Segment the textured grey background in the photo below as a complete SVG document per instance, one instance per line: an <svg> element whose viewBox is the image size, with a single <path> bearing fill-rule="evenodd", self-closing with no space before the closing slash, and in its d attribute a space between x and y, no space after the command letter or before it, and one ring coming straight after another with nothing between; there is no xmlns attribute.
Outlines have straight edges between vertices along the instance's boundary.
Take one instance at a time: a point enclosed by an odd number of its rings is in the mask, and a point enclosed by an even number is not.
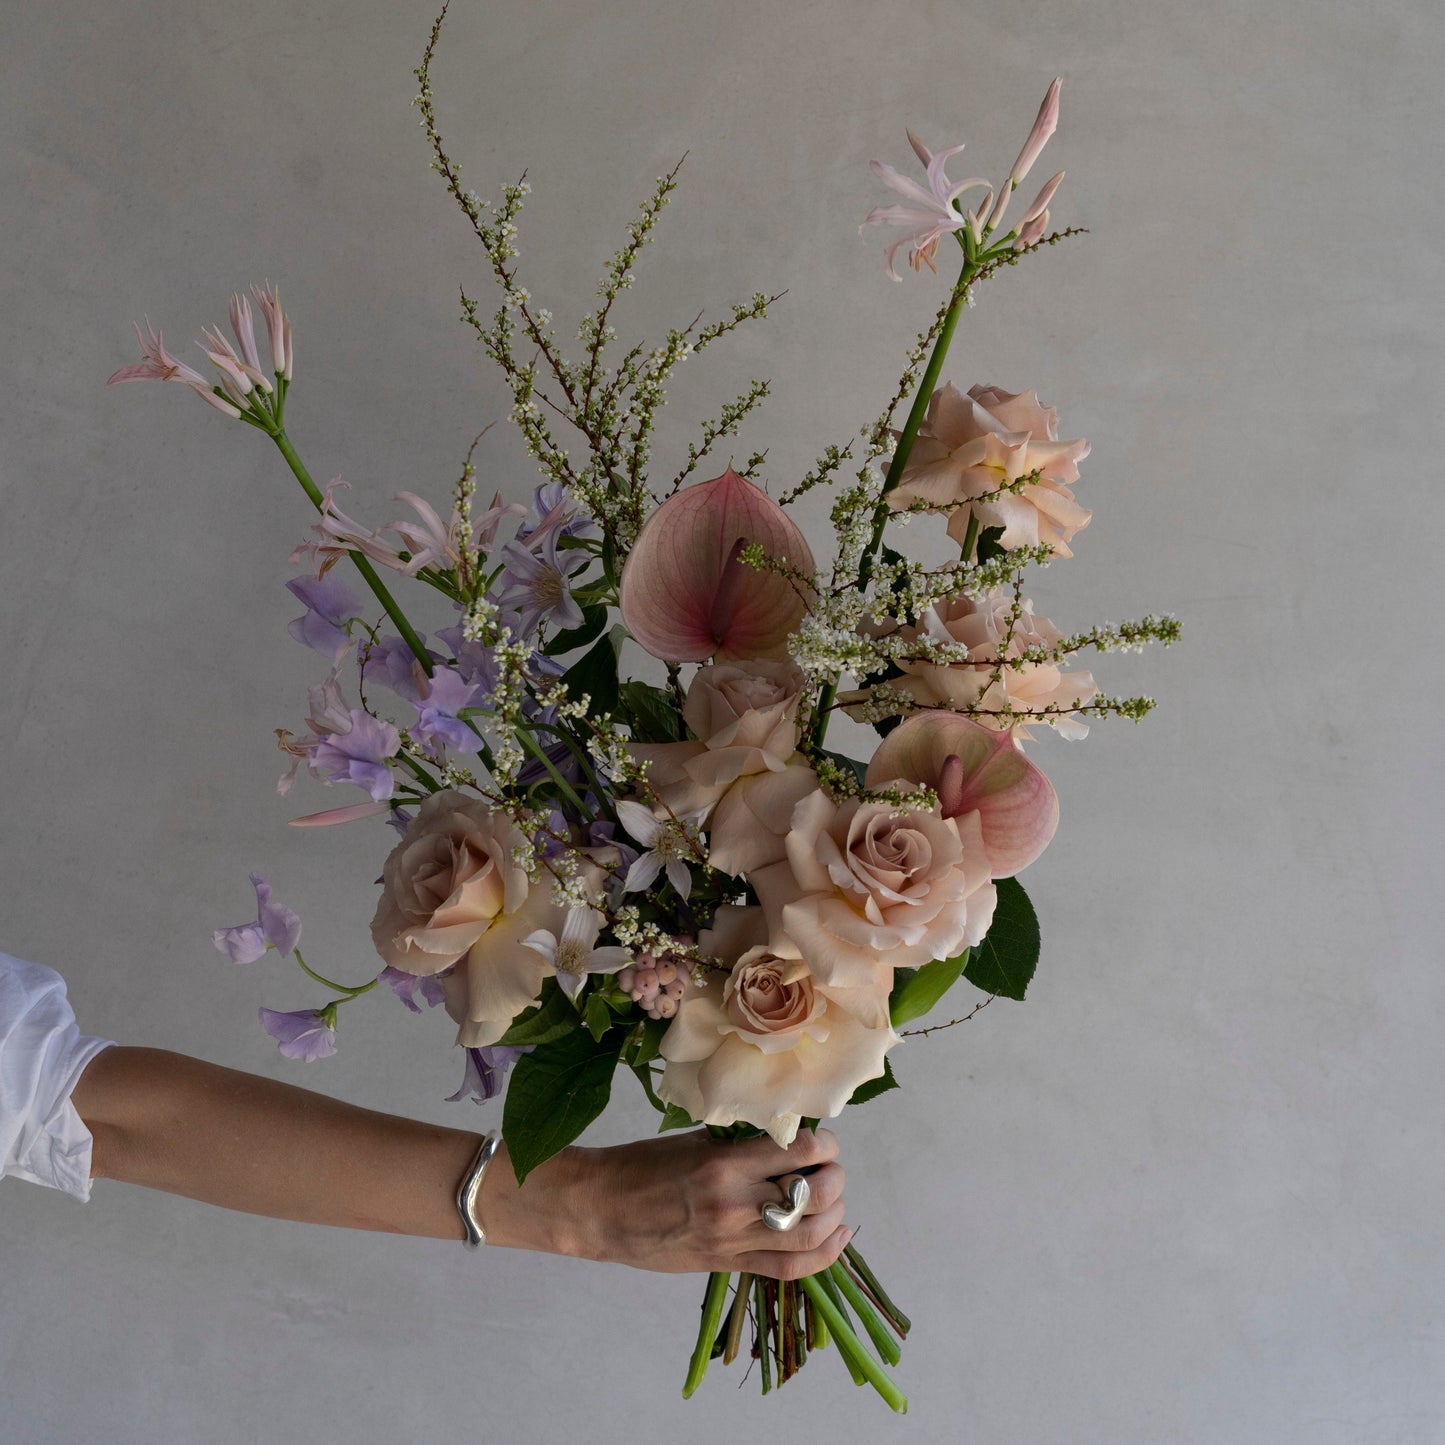
<svg viewBox="0 0 1445 1445"><path fill-rule="evenodd" d="M1065 74L1063 125L1039 171L1070 170L1054 214L1093 233L984 289L954 351L953 377L1038 389L1095 448L1077 492L1096 520L1034 596L1064 626L1170 608L1188 623L1184 647L1098 665L1108 688L1160 696L1155 718L1033 747L1064 801L1060 835L1030 876L1047 943L1033 997L894 1054L906 1088L845 1122L852 1218L917 1326L902 1372L914 1410L899 1424L824 1359L766 1402L721 1371L687 1407L677 1391L696 1313L697 1283L561 1261L277 1225L108 1184L89 1208L12 1182L0 1190L0 1438L26 1444L556 1438L736 1440L739 1430L849 1443L893 1434L1016 1445L1436 1442L1445 1437L1442 1337L1441 676L1436 647L1442 209L1439 12L1414 0L894 5L457 0L436 73L443 127L479 191L531 168L524 279L570 328L641 192L686 149L684 185L618 323L626 336L786 286L774 320L687 366L674 392L679 424L707 415L751 375L772 376L776 397L737 448L766 447L777 484L874 415L941 283L890 284L855 223L879 199L867 159L906 163L905 124L995 176L1009 165L1051 75ZM410 0L216 6L77 0L7 7L0 23L0 210L4 335L1 948L60 966L90 1030L293 1078L369 1105L455 1123L484 1116L440 1099L457 1081L445 1020L370 999L347 1011L340 1055L308 1070L279 1061L253 1013L319 1001L278 963L231 969L210 949L209 930L247 916L251 867L303 913L317 962L351 978L372 967L366 929L388 832L294 833L291 815L341 799L310 785L280 801L271 728L296 725L321 661L288 641L287 555L309 511L267 445L174 389L100 387L134 353L128 321L148 311L179 350L248 279L277 278L298 327L292 434L318 477L349 477L358 514L380 520L400 487L444 498L471 435L506 412L504 396L456 318L458 282L485 287L480 258L434 177L409 102L432 7ZM501 427L483 444L482 479L523 496L533 469ZM594 1136L616 1139L651 1125L630 1100Z"/></svg>

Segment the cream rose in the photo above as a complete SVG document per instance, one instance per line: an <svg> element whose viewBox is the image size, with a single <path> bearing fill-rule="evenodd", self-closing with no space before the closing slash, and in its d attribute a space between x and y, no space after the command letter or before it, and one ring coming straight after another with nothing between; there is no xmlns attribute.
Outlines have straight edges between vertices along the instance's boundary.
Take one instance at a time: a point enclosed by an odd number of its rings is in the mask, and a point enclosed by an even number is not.
<svg viewBox="0 0 1445 1445"><path fill-rule="evenodd" d="M978 812L945 819L939 813L850 799L837 804L820 791L804 798L794 810L785 860L757 871L751 878L774 936L787 935L815 978L828 985L865 985L881 962L891 967L912 966L955 956L984 938L996 901Z"/></svg>
<svg viewBox="0 0 1445 1445"><path fill-rule="evenodd" d="M767 924L760 908L724 906L698 940L702 950L731 964L727 972L713 972L687 991L660 1047L665 1066L658 1094L706 1124L725 1125L743 1121L765 1130L783 1147L792 1142L802 1118L838 1115L860 1083L882 1074L884 1054L898 1039L887 1018L891 970L879 964L865 985L829 987L814 977L787 938L766 942Z"/></svg>
<svg viewBox="0 0 1445 1445"><path fill-rule="evenodd" d="M525 870L515 859L531 849L530 841L508 818L459 792L447 790L428 797L383 867L383 891L372 925L373 940L382 958L393 967L417 975L435 974L457 965L443 981L448 1010L463 1028L458 1041L473 1046L495 1042L515 1015L538 998L543 980L553 971L543 956L521 943L532 931L559 928L562 911L551 904L549 887L533 888Z"/></svg>
<svg viewBox="0 0 1445 1445"><path fill-rule="evenodd" d="M1015 494L1005 493L952 512L947 532L961 543L966 536L971 512L983 527L1004 527L1001 543L1005 548L1044 544L1057 556L1071 557L1068 541L1088 524L1092 514L1076 502L1069 487L1078 480L1077 464L1090 453L1087 440L1058 440L1056 408L1041 406L1035 392L1011 393L989 386L974 386L965 397L949 383L935 393L899 484L889 496L889 505L898 510L919 501L945 506L997 491L1001 485L1039 470L1041 478Z"/></svg>

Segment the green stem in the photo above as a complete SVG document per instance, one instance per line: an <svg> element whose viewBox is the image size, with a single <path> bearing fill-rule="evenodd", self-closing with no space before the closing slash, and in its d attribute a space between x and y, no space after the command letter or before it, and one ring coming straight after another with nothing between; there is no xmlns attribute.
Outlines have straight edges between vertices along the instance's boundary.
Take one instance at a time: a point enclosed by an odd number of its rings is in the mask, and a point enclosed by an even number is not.
<svg viewBox="0 0 1445 1445"><path fill-rule="evenodd" d="M727 1272L712 1272L710 1276L702 1307L702 1317L697 1340L682 1393L684 1398L689 1398L699 1386L706 1372L720 1324L724 1304L731 1275Z"/></svg>
<svg viewBox="0 0 1445 1445"><path fill-rule="evenodd" d="M551 776L559 789L575 806L583 819L588 818L588 811L582 800L571 786L563 777L542 748L527 729L519 726L517 730L517 736L526 750L530 751L535 759L540 762Z"/></svg>
<svg viewBox="0 0 1445 1445"><path fill-rule="evenodd" d="M739 1349L741 1335L747 1312L746 1308L752 1289L753 1276L745 1272L739 1275L734 1298L727 1317L723 1358L724 1365L731 1364L736 1357Z"/></svg>
<svg viewBox="0 0 1445 1445"><path fill-rule="evenodd" d="M761 1393L765 1395L772 1389L772 1361L768 1331L767 1280L760 1276L754 1279L754 1301L755 1319L758 1341L761 1378Z"/></svg>
<svg viewBox="0 0 1445 1445"><path fill-rule="evenodd" d="M829 1274L825 1271L815 1276L831 1300L843 1322L851 1332L852 1325L841 1295ZM867 1378L857 1363L853 1354L840 1344L840 1353L855 1385L861 1386L867 1383Z"/></svg>
<svg viewBox="0 0 1445 1445"><path fill-rule="evenodd" d="M877 1314L863 1292L847 1271L834 1264L828 1272L867 1332L880 1354L889 1365L897 1365L902 1357L897 1341Z"/></svg>
<svg viewBox="0 0 1445 1445"><path fill-rule="evenodd" d="M900 1334L906 1337L911 1327L911 1321L893 1302L856 1248L851 1243L845 1246L844 1255L848 1262Z"/></svg>
<svg viewBox="0 0 1445 1445"><path fill-rule="evenodd" d="M349 556L429 677L433 674L434 666L430 655L412 626L376 572L370 560L358 551L351 551ZM283 427L272 435L273 440L306 494L319 511L324 507L324 497L301 460Z"/></svg>
<svg viewBox="0 0 1445 1445"><path fill-rule="evenodd" d="M857 585L860 591L866 588L871 578L875 557L881 545L889 512L886 497L898 486L937 383L968 294L968 288L980 269L978 259L965 251L964 262L951 304L946 314L891 461L875 511L871 536L860 563ZM839 683L835 678L823 686L814 715L812 745L815 750L822 747Z"/></svg>
<svg viewBox="0 0 1445 1445"><path fill-rule="evenodd" d="M852 1355L854 1362L877 1392L896 1413L907 1413L907 1398L897 1387L877 1360L858 1339L820 1281L818 1276L808 1276L799 1282L825 1320L839 1349L846 1356Z"/></svg>
<svg viewBox="0 0 1445 1445"><path fill-rule="evenodd" d="M979 531L979 521L977 513L971 511L961 552L962 561L972 561Z"/></svg>
<svg viewBox="0 0 1445 1445"><path fill-rule="evenodd" d="M379 978L374 978L364 985L353 987L338 983L324 977L309 967L297 947L293 952L296 961L303 971L314 980L326 987L352 997L365 993L376 986Z"/></svg>

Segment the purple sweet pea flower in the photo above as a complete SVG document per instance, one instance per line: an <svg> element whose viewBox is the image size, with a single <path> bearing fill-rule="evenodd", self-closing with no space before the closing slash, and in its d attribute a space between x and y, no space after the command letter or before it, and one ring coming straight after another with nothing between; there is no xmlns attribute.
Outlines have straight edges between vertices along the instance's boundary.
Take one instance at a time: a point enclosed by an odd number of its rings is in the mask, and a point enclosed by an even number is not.
<svg viewBox="0 0 1445 1445"><path fill-rule="evenodd" d="M288 631L294 639L330 657L335 657L348 646L350 640L344 629L344 623L359 616L362 604L350 587L339 577L328 573L325 577L301 577L289 581L286 586L308 609L304 615L288 624Z"/></svg>
<svg viewBox="0 0 1445 1445"><path fill-rule="evenodd" d="M452 649L457 671L465 682L477 686L482 701L489 701L495 692L498 678L498 669L494 653L479 641L465 639L460 625L438 630L437 637Z"/></svg>
<svg viewBox="0 0 1445 1445"><path fill-rule="evenodd" d="M519 530L518 541L531 546L545 530L553 530L560 536L588 537L596 534L597 526L593 518L582 510L562 482L554 481L541 484L536 488L523 526Z"/></svg>
<svg viewBox="0 0 1445 1445"><path fill-rule="evenodd" d="M429 680L425 698L413 704L417 712L417 722L411 730L413 735L427 742L449 746L457 752L477 752L482 744L482 738L456 715L472 703L480 689L477 685L466 683L457 671L439 667Z"/></svg>
<svg viewBox="0 0 1445 1445"><path fill-rule="evenodd" d="M264 1008L258 1010L261 1023L266 1032L277 1040L281 1055L302 1062L312 1062L335 1054L337 1048L333 1009L280 1012Z"/></svg>
<svg viewBox="0 0 1445 1445"><path fill-rule="evenodd" d="M367 651L362 666L364 678L369 682L374 678L399 696L414 703L418 701L421 695L418 679L420 664L406 641L399 636L388 635L371 645ZM425 634L420 634L420 640L425 643ZM430 653L434 659L438 660L436 653Z"/></svg>
<svg viewBox="0 0 1445 1445"><path fill-rule="evenodd" d="M429 1007L434 1007L444 1002L444 990L438 975L417 976L389 966L382 971L380 977L392 990L401 1002L412 1012L419 1014L423 1011L414 999L418 990Z"/></svg>
<svg viewBox="0 0 1445 1445"><path fill-rule="evenodd" d="M250 873L250 879L256 892L258 917L252 923L214 930L213 943L218 950L227 954L233 963L246 964L259 959L269 947L274 947L284 956L290 953L300 939L302 926L298 916L288 907L270 902L271 886L260 874Z"/></svg>
<svg viewBox="0 0 1445 1445"><path fill-rule="evenodd" d="M493 1097L500 1091L502 1079L515 1061L531 1051L531 1046L513 1047L494 1045L480 1048L467 1048L463 1082L457 1092L445 1098L448 1102L459 1101L468 1097L479 1104Z"/></svg>
<svg viewBox="0 0 1445 1445"><path fill-rule="evenodd" d="M359 709L349 709L350 726L347 731L330 733L319 739L310 751L311 767L329 782L349 782L367 789L373 801L381 801L392 797L394 778L385 760L396 754L400 746L400 735L394 726Z"/></svg>

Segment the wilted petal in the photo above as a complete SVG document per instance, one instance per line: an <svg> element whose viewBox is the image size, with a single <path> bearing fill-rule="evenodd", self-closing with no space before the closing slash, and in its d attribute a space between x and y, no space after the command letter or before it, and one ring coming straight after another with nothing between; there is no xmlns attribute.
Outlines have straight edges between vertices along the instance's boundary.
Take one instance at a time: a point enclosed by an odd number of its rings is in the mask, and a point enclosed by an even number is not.
<svg viewBox="0 0 1445 1445"><path fill-rule="evenodd" d="M645 524L626 562L620 589L620 607L631 634L652 655L673 662L706 660L716 655L752 658L780 656L807 609L804 593L793 579L773 571L753 571L738 559L742 546L753 543L806 576L813 572L814 560L802 533L775 501L729 467L721 477L684 489L667 500Z"/></svg>

